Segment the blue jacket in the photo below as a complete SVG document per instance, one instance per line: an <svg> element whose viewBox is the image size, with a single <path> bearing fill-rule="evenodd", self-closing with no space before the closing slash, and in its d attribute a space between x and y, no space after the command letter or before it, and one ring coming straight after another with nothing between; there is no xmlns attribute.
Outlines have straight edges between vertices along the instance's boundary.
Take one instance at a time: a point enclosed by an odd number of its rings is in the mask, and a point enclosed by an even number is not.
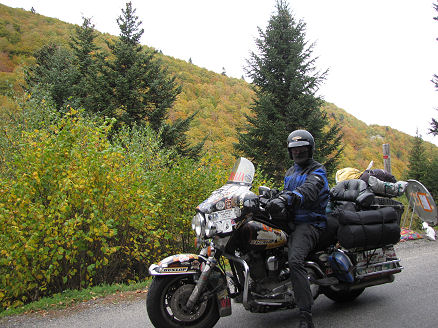
<svg viewBox="0 0 438 328"><path fill-rule="evenodd" d="M302 167L296 164L287 171L284 180L284 189L293 193L299 196L300 201L299 205L294 207L293 210L295 223L310 223L321 228L326 228L326 208L329 197L329 187L325 169L323 165L312 159L310 159L305 167Z"/></svg>

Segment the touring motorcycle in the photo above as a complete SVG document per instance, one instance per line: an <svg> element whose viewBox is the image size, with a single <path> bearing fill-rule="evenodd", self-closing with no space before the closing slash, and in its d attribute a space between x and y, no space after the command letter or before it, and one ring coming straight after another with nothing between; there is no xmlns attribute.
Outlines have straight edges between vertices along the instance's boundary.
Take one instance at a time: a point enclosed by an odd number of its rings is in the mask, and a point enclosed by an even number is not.
<svg viewBox="0 0 438 328"><path fill-rule="evenodd" d="M210 197L198 206L192 224L200 250L199 254L179 254L168 257L150 266L149 272L153 277L147 296L147 311L152 324L158 328L173 328L181 327L204 328L213 327L221 317L232 315L232 303L241 303L246 310L259 313L295 308L293 287L290 281L287 251L288 226L273 219L265 209L266 201L275 196L273 190L260 186L258 195L251 191L255 171L252 162L242 157L235 164L226 184L212 193ZM400 238L399 224L388 218L393 216L394 212L382 214L380 210L370 209L367 220L359 218L360 224L354 224L361 212L345 211L339 212L354 214L353 223L341 225L342 221L349 221L340 215L328 215L328 228L323 234L316 250L309 255L305 263L313 297L323 294L335 302L346 302L354 300L368 287L392 282L395 274L403 270L393 246ZM364 226L377 224L377 228L364 236ZM340 234L348 235L344 242L348 247L342 246ZM375 238L376 232L381 237Z"/></svg>

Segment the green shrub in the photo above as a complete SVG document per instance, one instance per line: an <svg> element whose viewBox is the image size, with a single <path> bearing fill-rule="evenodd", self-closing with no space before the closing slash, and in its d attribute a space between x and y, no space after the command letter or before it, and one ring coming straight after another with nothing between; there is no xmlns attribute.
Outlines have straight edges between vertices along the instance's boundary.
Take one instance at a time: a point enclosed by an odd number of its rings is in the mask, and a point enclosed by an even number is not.
<svg viewBox="0 0 438 328"><path fill-rule="evenodd" d="M11 124L5 132L7 142L3 143L3 164L8 168L0 172L0 303L3 308L14 307L66 289L77 289L104 283L125 282L145 278L148 265L170 254L190 250L192 235L190 224L196 206L225 181L227 171L222 168L220 159L204 157L200 162L177 157L167 151L160 150L159 141L153 131L147 127L120 130L108 139L111 124L107 122L100 123L83 117L81 113L73 110L61 118L50 116L49 112L40 114L33 103L29 106L34 108L33 119L23 119L15 131ZM27 108L21 112L26 115Z"/></svg>

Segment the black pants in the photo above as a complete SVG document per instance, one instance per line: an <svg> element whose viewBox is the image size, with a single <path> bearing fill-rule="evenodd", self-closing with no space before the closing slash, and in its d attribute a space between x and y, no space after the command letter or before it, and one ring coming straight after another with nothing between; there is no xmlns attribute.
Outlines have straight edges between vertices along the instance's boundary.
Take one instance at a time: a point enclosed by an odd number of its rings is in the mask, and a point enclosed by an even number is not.
<svg viewBox="0 0 438 328"><path fill-rule="evenodd" d="M308 255L316 246L320 236L321 230L310 224L302 223L304 224L297 224L294 231L289 235L288 246L288 260L291 273L290 275L296 303L300 310L305 310L310 312L313 304L313 298L311 293L310 286L306 269L304 266L304 261Z"/></svg>

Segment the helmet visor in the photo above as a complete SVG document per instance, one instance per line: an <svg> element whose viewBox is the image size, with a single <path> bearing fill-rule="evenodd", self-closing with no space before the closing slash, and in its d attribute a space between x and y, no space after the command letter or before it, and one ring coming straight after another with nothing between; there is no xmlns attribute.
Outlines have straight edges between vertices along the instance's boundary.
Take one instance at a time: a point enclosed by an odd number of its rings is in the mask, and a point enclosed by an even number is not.
<svg viewBox="0 0 438 328"><path fill-rule="evenodd" d="M298 140L296 141L292 141L288 143L288 148L292 148L304 146L310 146L310 142L306 140Z"/></svg>

